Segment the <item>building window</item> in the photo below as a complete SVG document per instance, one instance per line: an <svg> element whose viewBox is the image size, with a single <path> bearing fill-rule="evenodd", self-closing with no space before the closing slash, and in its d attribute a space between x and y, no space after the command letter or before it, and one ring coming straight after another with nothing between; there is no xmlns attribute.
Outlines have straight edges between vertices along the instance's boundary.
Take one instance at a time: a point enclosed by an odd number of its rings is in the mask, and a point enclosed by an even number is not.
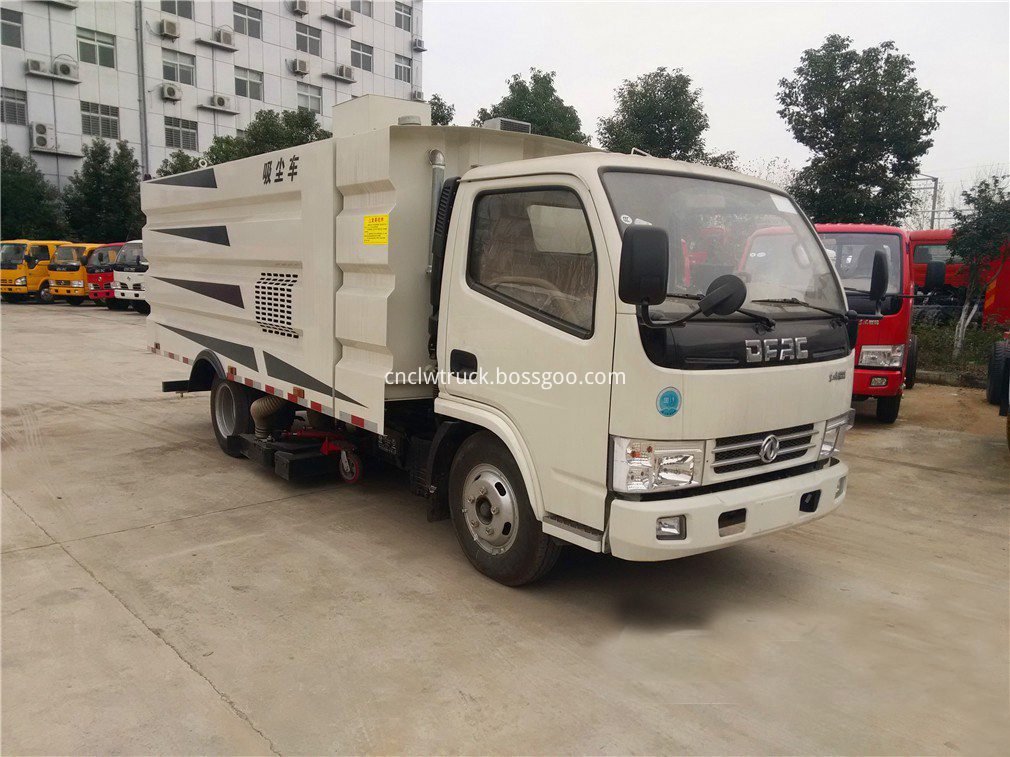
<svg viewBox="0 0 1010 757"><path fill-rule="evenodd" d="M26 92L7 88L2 88L0 91L0 122L15 125L27 125L26 100Z"/></svg>
<svg viewBox="0 0 1010 757"><path fill-rule="evenodd" d="M261 38L262 28L262 11L258 9L252 8L235 2L234 7L234 32L255 38Z"/></svg>
<svg viewBox="0 0 1010 757"><path fill-rule="evenodd" d="M197 130L197 122L170 116L165 116L165 138L167 147L194 151L198 151Z"/></svg>
<svg viewBox="0 0 1010 757"><path fill-rule="evenodd" d="M84 63L90 63L112 68L116 67L116 56L115 39L113 35L91 30L80 28L77 29L79 60Z"/></svg>
<svg viewBox="0 0 1010 757"><path fill-rule="evenodd" d="M4 8L0 10L0 37L3 45L22 48L22 13Z"/></svg>
<svg viewBox="0 0 1010 757"><path fill-rule="evenodd" d="M403 3L395 2L395 27L410 32L412 28L412 7Z"/></svg>
<svg viewBox="0 0 1010 757"><path fill-rule="evenodd" d="M263 101L263 73L242 68L235 66L235 95Z"/></svg>
<svg viewBox="0 0 1010 757"><path fill-rule="evenodd" d="M373 4L371 0L351 0L351 10L370 17L373 15L372 6Z"/></svg>
<svg viewBox="0 0 1010 757"><path fill-rule="evenodd" d="M322 110L322 88L301 82L297 83L298 108L305 109L317 114L321 114Z"/></svg>
<svg viewBox="0 0 1010 757"><path fill-rule="evenodd" d="M195 85L195 64L196 60L194 56L168 49L163 49L163 77L167 80L184 84Z"/></svg>
<svg viewBox="0 0 1010 757"><path fill-rule="evenodd" d="M351 46L351 65L365 71L373 71L373 49L371 46L352 41Z"/></svg>
<svg viewBox="0 0 1010 757"><path fill-rule="evenodd" d="M120 138L119 108L102 104L81 101L82 133L87 136L93 136L116 140Z"/></svg>
<svg viewBox="0 0 1010 757"><path fill-rule="evenodd" d="M395 79L403 82L410 83L412 79L412 62L410 58L398 55L395 55L395 62L394 71Z"/></svg>
<svg viewBox="0 0 1010 757"><path fill-rule="evenodd" d="M321 30L301 23L296 23L296 46L297 50L321 57Z"/></svg>
<svg viewBox="0 0 1010 757"><path fill-rule="evenodd" d="M193 0L161 0L161 8L162 12L168 13L189 19L193 18Z"/></svg>

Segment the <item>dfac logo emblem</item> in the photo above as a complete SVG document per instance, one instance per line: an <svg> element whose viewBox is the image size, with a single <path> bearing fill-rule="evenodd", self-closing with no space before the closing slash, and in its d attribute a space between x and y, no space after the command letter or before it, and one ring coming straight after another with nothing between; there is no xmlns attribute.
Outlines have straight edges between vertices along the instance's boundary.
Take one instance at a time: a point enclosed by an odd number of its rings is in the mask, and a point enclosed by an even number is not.
<svg viewBox="0 0 1010 757"><path fill-rule="evenodd" d="M760 449L759 456L762 461L766 463L770 463L774 461L779 453L780 443L778 438L773 435L768 435L762 442Z"/></svg>
<svg viewBox="0 0 1010 757"><path fill-rule="evenodd" d="M671 387L669 387L662 390L657 397L657 409L660 414L666 417L671 417L679 411L681 404L681 396L678 390Z"/></svg>

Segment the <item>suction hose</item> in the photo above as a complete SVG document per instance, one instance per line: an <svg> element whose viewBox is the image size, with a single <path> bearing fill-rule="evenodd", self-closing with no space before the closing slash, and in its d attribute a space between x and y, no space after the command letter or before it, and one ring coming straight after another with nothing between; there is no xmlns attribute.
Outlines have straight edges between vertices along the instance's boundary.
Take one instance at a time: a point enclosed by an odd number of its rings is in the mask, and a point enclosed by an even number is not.
<svg viewBox="0 0 1010 757"><path fill-rule="evenodd" d="M256 439L265 439L269 436L272 429L272 418L289 403L286 400L273 394L256 399L250 406L250 414L254 422Z"/></svg>

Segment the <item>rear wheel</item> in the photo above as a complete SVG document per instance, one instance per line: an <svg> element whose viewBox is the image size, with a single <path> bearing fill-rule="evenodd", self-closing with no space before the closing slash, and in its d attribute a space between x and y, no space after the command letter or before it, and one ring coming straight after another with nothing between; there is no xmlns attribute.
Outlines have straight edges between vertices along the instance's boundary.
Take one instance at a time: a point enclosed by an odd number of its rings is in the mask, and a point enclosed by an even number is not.
<svg viewBox="0 0 1010 757"><path fill-rule="evenodd" d="M876 417L878 421L888 424L893 424L898 417L901 400L901 395L887 397L878 397L876 405Z"/></svg>
<svg viewBox="0 0 1010 757"><path fill-rule="evenodd" d="M212 426L218 443L224 453L237 458L243 457L242 453L236 453L229 450L226 438L233 435L254 433L253 420L250 413L250 405L254 398L247 387L215 376L212 383L210 402Z"/></svg>
<svg viewBox="0 0 1010 757"><path fill-rule="evenodd" d="M110 310L125 310L129 308L129 303L123 299L112 297L114 298L106 298L104 301L107 306Z"/></svg>
<svg viewBox="0 0 1010 757"><path fill-rule="evenodd" d="M1006 341L998 341L993 344L990 353L988 365L986 396L987 401L991 404L996 405L1000 404L1001 391L1006 384L1005 372L1008 358L1010 358L1010 344Z"/></svg>
<svg viewBox="0 0 1010 757"><path fill-rule="evenodd" d="M72 306L78 306L82 304L86 298L79 296L68 296L64 298L68 304Z"/></svg>
<svg viewBox="0 0 1010 757"><path fill-rule="evenodd" d="M918 351L918 340L916 335L913 335L910 340L906 366L904 385L904 389L910 389L914 387L916 382Z"/></svg>
<svg viewBox="0 0 1010 757"><path fill-rule="evenodd" d="M40 302L44 304L52 304L54 301L54 297L49 286L48 282L43 282L38 291L37 297Z"/></svg>
<svg viewBox="0 0 1010 757"><path fill-rule="evenodd" d="M472 565L483 574L505 585L518 586L538 580L553 567L561 551L561 545L543 533L541 525L533 513L519 468L509 451L497 437L488 432L479 432L466 439L457 452L451 467L449 479L449 494L451 518L459 544Z"/></svg>

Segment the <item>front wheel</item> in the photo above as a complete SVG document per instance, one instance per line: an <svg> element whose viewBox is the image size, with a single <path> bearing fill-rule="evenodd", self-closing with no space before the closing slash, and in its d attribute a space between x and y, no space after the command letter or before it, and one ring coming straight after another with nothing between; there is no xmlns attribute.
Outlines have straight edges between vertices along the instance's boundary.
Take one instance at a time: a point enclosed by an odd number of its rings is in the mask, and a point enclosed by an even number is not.
<svg viewBox="0 0 1010 757"><path fill-rule="evenodd" d="M5 293L1 295L3 301L8 303L13 304L19 303L23 301L23 295L14 293Z"/></svg>
<svg viewBox="0 0 1010 757"><path fill-rule="evenodd" d="M222 451L233 457L240 458L245 456L229 449L227 442L229 436L254 433L254 423L249 409L253 398L248 387L215 376L212 383L210 399L211 419L215 436Z"/></svg>
<svg viewBox="0 0 1010 757"><path fill-rule="evenodd" d="M901 395L887 397L878 397L876 405L876 417L878 421L888 424L893 424L898 417L901 400Z"/></svg>
<svg viewBox="0 0 1010 757"><path fill-rule="evenodd" d="M992 345L988 362L986 396L987 401L991 404L996 405L1000 404L1001 391L1006 384L1005 372L1007 361L1010 356L1010 342L1004 341L998 341Z"/></svg>
<svg viewBox="0 0 1010 757"><path fill-rule="evenodd" d="M86 298L79 296L68 296L64 298L68 304L72 306L80 306Z"/></svg>
<svg viewBox="0 0 1010 757"><path fill-rule="evenodd" d="M139 313L146 316L151 313L151 308L149 302L138 300L131 303L134 310Z"/></svg>
<svg viewBox="0 0 1010 757"><path fill-rule="evenodd" d="M916 335L912 335L909 344L909 349L907 358L904 385L904 389L910 389L914 387L916 383L918 352L918 340Z"/></svg>
<svg viewBox="0 0 1010 757"><path fill-rule="evenodd" d="M457 452L451 467L449 479L449 495L451 518L458 542L470 562L477 570L500 583L510 586L518 586L538 580L554 566L561 551L561 545L543 532L541 525L533 513L519 468L509 451L497 437L488 432L480 432L467 438Z"/></svg>
<svg viewBox="0 0 1010 757"><path fill-rule="evenodd" d="M111 310L121 311L129 308L129 303L125 300L113 297L114 298L106 298L104 301L107 307Z"/></svg>
<svg viewBox="0 0 1010 757"><path fill-rule="evenodd" d="M52 304L54 301L54 297L49 286L48 282L44 282L40 287L37 296L39 301L44 304Z"/></svg>

